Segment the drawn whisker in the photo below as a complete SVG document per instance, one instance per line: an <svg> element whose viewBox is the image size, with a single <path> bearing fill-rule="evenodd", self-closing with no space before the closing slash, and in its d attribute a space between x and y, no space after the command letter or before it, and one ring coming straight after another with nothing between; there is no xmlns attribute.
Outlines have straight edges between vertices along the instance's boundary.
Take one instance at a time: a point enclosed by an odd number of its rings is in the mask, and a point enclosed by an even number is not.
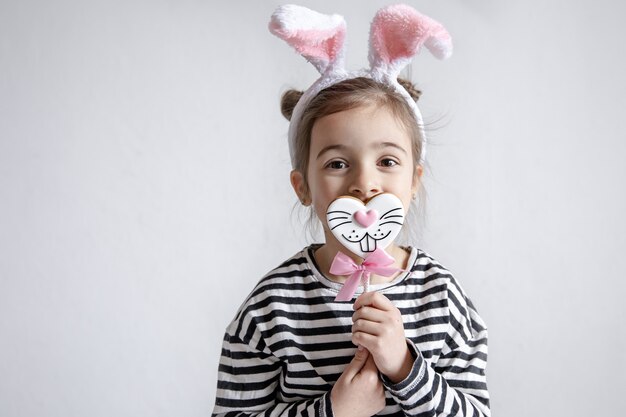
<svg viewBox="0 0 626 417"><path fill-rule="evenodd" d="M383 219L389 214L394 211L399 210L403 209L401 208L403 207L399 207L392 209L385 213L381 216L381 219Z"/></svg>
<svg viewBox="0 0 626 417"><path fill-rule="evenodd" d="M346 220L349 218L347 217L334 217L336 218L328 219L328 222L331 222L337 220L342 220L340 219Z"/></svg>
<svg viewBox="0 0 626 417"><path fill-rule="evenodd" d="M334 229L345 224L349 224L353 222L350 221L345 221L347 222L340 223L332 227L331 230L335 230Z"/></svg>
<svg viewBox="0 0 626 417"><path fill-rule="evenodd" d="M380 223L379 226L381 226L387 224L397 224L401 226L404 224L396 221L388 221L386 222Z"/></svg>

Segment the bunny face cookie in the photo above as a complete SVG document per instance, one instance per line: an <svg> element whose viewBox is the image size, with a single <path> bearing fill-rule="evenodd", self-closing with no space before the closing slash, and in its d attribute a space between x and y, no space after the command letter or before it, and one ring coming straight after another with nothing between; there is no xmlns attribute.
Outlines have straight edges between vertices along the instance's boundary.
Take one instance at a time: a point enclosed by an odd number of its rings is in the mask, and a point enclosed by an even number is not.
<svg viewBox="0 0 626 417"><path fill-rule="evenodd" d="M351 252L363 258L378 248L384 249L391 244L401 230L405 217L405 212L401 200L393 194L383 193L372 198L365 204L359 199L348 196L339 197L329 205L326 215L327 224L331 232L340 243Z"/></svg>

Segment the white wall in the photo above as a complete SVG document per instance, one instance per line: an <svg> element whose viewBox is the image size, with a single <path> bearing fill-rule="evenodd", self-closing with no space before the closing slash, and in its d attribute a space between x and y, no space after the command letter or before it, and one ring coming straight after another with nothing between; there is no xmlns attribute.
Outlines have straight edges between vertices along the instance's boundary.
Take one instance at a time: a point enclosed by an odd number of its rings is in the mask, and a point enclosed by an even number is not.
<svg viewBox="0 0 626 417"><path fill-rule="evenodd" d="M46 1L22 0L0 2L0 416L202 416L211 413L222 331L243 298L262 274L305 244L288 181L289 166L285 139L287 126L278 109L278 95L288 87L307 87L316 75L305 62L265 29L277 1ZM490 326L489 381L494 415L511 417L532 415L563 416L614 415L626 405L623 393L626 247L625 193L626 109L625 5L617 1L576 2L551 0L541 2L410 0L411 5L445 23L455 39L455 56L442 63L423 53L413 65L414 79L424 91L421 108L436 128L429 151L428 216L420 245L455 273ZM349 23L349 66L365 65L368 21L385 1L302 1L320 11L342 13Z"/></svg>

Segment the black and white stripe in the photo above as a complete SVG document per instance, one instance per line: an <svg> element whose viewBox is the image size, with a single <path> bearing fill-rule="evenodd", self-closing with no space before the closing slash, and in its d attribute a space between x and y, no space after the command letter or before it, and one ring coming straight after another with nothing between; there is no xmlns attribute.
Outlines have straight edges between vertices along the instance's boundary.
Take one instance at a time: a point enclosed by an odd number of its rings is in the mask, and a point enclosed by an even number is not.
<svg viewBox="0 0 626 417"><path fill-rule="evenodd" d="M357 348L351 343L352 303L333 302L341 285L328 280L319 272L312 255L315 246L305 249L269 273L258 283L226 330L220 362L214 416L333 416L330 407L330 389L353 357ZM427 254L417 249L412 249L410 261L411 271L390 283L370 286L370 291L379 291L392 301L402 313L406 337L417 358L410 375L398 385L383 378L387 397L387 407L378 415L419 416L490 416L485 371L487 356L487 329L472 304L451 274Z"/></svg>

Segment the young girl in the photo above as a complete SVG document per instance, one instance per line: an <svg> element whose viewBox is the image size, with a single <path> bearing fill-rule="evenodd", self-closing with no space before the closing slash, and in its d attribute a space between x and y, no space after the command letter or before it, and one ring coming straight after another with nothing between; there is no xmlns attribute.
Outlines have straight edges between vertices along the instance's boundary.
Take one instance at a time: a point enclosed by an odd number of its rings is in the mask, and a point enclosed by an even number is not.
<svg viewBox="0 0 626 417"><path fill-rule="evenodd" d="M450 38L441 25L405 6L393 6L380 10L373 22L370 43L370 69L350 74L343 69L343 44L345 24L340 16L325 16L297 6L283 6L273 16L270 30L288 42L318 68L322 76L305 94L290 91L283 96L283 112L290 120L289 141L293 167L291 183L302 204L311 207L324 226L325 243L310 245L263 277L246 299L226 331L221 356L214 416L320 416L353 417L378 415L439 416L486 416L490 415L485 373L487 354L487 330L472 304L451 274L426 253L414 247L388 246L386 250L399 272L389 276L371 274L368 292L357 290L355 302L334 301L346 278L329 272L336 253L345 250L326 225L326 209L339 196L351 196L366 202L383 192L396 195L408 209L420 186L425 148L423 125L411 86L403 87L397 81L398 73L424 43L436 56L444 57L450 53ZM363 260L352 254L353 261L359 265Z"/></svg>

